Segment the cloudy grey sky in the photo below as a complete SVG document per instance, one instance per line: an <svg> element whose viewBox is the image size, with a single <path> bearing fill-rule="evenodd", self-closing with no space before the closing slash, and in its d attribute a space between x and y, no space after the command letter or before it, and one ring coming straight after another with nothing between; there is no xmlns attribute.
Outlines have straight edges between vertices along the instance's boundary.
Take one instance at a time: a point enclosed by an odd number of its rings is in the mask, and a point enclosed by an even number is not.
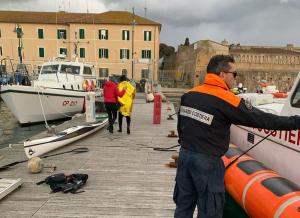
<svg viewBox="0 0 300 218"><path fill-rule="evenodd" d="M201 39L209 39L220 42L225 39L231 43L239 43L245 45L271 45L284 46L289 42L300 48L300 0L183 0L170 0L166 1L158 0L47 0L0 0L0 10L52 11L63 10L73 12L103 12L109 10L126 10L131 11L134 5L137 15L145 16L144 8L147 7L147 17L162 24L161 42L177 47L177 45L183 43L186 37L189 37L191 43Z"/></svg>

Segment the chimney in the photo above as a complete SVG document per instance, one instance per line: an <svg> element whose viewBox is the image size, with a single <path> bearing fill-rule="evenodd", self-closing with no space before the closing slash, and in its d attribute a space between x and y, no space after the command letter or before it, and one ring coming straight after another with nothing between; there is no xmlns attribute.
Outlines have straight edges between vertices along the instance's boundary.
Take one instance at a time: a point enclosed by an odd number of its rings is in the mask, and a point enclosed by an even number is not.
<svg viewBox="0 0 300 218"><path fill-rule="evenodd" d="M293 44L287 44L287 50L293 50L293 46L294 48Z"/></svg>

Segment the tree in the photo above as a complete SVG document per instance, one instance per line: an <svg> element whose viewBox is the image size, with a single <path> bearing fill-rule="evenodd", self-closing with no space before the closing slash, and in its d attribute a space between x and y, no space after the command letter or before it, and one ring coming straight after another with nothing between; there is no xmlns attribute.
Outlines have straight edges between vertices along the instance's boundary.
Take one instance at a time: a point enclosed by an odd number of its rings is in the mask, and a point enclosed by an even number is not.
<svg viewBox="0 0 300 218"><path fill-rule="evenodd" d="M159 52L159 56L160 58L169 56L174 53L175 53L175 48L171 46L169 46L163 43L160 44Z"/></svg>

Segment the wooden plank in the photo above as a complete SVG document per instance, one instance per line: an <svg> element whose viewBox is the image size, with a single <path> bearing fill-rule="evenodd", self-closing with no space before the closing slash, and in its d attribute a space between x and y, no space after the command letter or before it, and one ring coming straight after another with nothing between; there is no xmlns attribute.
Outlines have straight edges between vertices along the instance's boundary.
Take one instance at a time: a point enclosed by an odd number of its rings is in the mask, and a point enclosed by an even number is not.
<svg viewBox="0 0 300 218"><path fill-rule="evenodd" d="M162 123L158 125L152 125L153 103L147 103L141 98L137 98L134 103L131 128L131 134L127 136L126 132L110 134L104 129L82 140L75 142L51 153L67 151L79 147L88 147L90 152L74 155L68 154L48 158L43 160L45 164L56 164L57 170L53 173L87 173L89 177L87 183L83 188L84 192L76 195L59 193L49 194L50 188L45 184L38 186L34 184L51 174L45 169L39 174L28 174L27 169L27 163L18 164L7 171L0 172L0 177L21 177L24 183L18 192L13 192L0 202L1 217L14 217L18 218L29 217L41 218L50 217L111 217L122 218L135 217L173 217L175 205L172 199L174 185L175 169L165 168L164 164L171 161L170 157L175 152L166 152L154 151L152 147L162 147L166 148L177 144L177 138L168 138L169 130L176 130L176 120L167 120L168 115L174 113L174 107L171 111L167 110L168 104L162 103ZM0 153L4 158L0 160L1 165L19 160L26 159L22 145L16 145L11 148L0 149ZM127 121L123 120L123 131ZM114 129L118 129L117 123Z"/></svg>
<svg viewBox="0 0 300 218"><path fill-rule="evenodd" d="M21 186L22 182L22 180L20 178L16 179L7 179L1 178L0 181L0 200L10 193L16 189L20 186Z"/></svg>

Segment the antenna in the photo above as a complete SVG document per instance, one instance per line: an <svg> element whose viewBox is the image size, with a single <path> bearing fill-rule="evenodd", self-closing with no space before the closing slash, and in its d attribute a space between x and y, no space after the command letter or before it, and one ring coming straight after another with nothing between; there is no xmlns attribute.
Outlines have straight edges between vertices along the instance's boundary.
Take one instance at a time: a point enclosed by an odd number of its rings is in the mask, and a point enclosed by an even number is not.
<svg viewBox="0 0 300 218"><path fill-rule="evenodd" d="M147 0L145 0L145 5L144 9L145 13L145 17L147 17Z"/></svg>
<svg viewBox="0 0 300 218"><path fill-rule="evenodd" d="M87 13L89 13L88 3L87 0L85 1L86 3Z"/></svg>

